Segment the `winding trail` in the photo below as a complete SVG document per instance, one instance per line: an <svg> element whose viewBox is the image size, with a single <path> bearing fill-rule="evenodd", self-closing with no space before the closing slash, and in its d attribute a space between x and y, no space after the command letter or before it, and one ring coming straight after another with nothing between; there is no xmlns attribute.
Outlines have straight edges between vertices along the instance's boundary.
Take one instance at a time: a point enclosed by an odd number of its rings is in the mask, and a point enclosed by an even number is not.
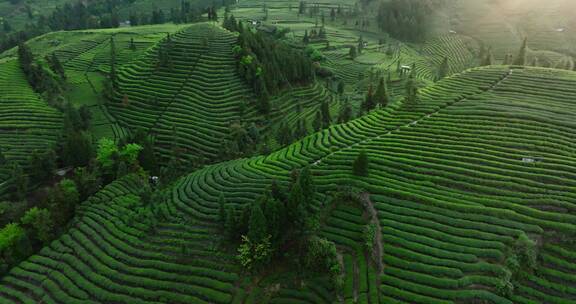
<svg viewBox="0 0 576 304"><path fill-rule="evenodd" d="M382 232L377 212L372 201L371 201L369 193L366 192L361 194L361 200L366 209L369 212L371 219L370 218L371 223L375 224L377 229L376 234L376 243L373 249L372 253L372 257L377 266L378 273L380 274L383 270L383 265L382 261L383 253L383 249Z"/></svg>

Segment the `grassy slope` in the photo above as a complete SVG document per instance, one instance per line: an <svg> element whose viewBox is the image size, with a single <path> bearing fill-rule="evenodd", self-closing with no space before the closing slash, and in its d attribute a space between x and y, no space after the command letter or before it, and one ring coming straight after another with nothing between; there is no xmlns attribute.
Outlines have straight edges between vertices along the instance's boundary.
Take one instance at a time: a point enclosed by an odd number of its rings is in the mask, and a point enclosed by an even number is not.
<svg viewBox="0 0 576 304"><path fill-rule="evenodd" d="M422 92L420 102L408 111L401 108L380 110L344 125L334 126L268 156L228 162L208 167L181 179L165 201L156 203L161 219L156 229L149 229L136 219L126 220L134 210L115 205L113 198L127 188L121 183L111 186L100 195L107 205L87 201L72 231L14 270L2 280L0 295L3 299L73 303L89 298L95 302L141 303L228 302L240 302L245 296L261 304L262 299L234 287L239 280L238 269L228 255L217 256L210 252L217 240L214 226L218 211L218 197L223 192L230 204L246 204L254 200L275 177L286 187L291 169L311 164L320 193L336 190L343 184L353 184L367 190L377 210L382 231L384 272L365 282L360 275L347 276L348 296L367 295L358 287L368 284L373 292L379 290L382 303L461 303L480 298L497 303L563 303L574 296L575 251L545 233L554 231L572 235L576 230L574 183L575 164L573 127L576 108L574 104L576 73L553 70L491 67L472 71L444 80ZM540 277L530 276L518 285L511 301L500 296L495 290L504 271L503 261L510 245L523 232L536 241L547 259L540 266ZM254 293L265 293L266 283L281 282L280 291L266 297L271 303L296 302L330 303L332 295L323 278L307 280L305 288L296 288L288 274L249 288ZM361 149L367 151L371 158L369 178L351 177L351 163ZM370 273L355 253L343 253L348 273ZM331 225L350 227L349 238L357 238L353 224L342 224L343 219L357 223L354 210L336 210L341 220L331 220ZM532 165L524 164L521 159L527 156L539 157L541 161ZM186 273L201 273L202 278L190 277ZM322 204L325 196L319 195L317 204ZM188 246L187 252L181 249L182 242ZM339 228L326 228L326 234Z"/></svg>
<svg viewBox="0 0 576 304"><path fill-rule="evenodd" d="M212 24L203 23L187 27L172 36L174 47L170 52L172 66L159 66L158 61L158 44L151 48L137 61L121 69L119 80L119 91L116 101L109 106L114 116L118 118L122 126L134 129L142 128L156 136L158 145L158 152L166 157L175 146L184 152L183 157L189 161L200 158L210 160L217 156L222 146L222 139L228 137L230 124L236 120L248 124L254 121L261 129L262 136L273 135L277 124L283 119L294 125L300 117L305 119L309 125L322 100L332 101L328 92L318 84L301 88L295 87L272 99L273 110L270 119L266 119L256 111L255 99L252 92L237 74L232 49L236 41L236 35ZM295 112L296 101L302 104L302 112ZM246 108L242 114L239 109L243 103Z"/></svg>
<svg viewBox="0 0 576 304"><path fill-rule="evenodd" d="M173 33L181 29L183 25L163 24L128 28L54 32L38 37L27 42L37 57L42 57L55 53L64 66L69 84L66 96L75 106L86 105L90 108L93 117L92 124L92 132L95 138L107 137L119 139L125 135L127 131L116 123L116 119L108 113L101 94L103 82L106 74L110 68L110 38L114 37L116 47L118 67L129 63L141 56L145 51L169 33ZM0 54L1 58L9 59L16 56L15 49ZM130 49L130 42L133 38L136 50Z"/></svg>
<svg viewBox="0 0 576 304"><path fill-rule="evenodd" d="M44 151L49 147L55 144L62 127L62 121L61 114L55 109L49 106L28 84L23 73L20 68L17 60L10 60L0 63L0 148L5 157L10 161L18 162L21 166L28 167L28 159L34 150ZM4 169L0 168L0 198L8 192L4 184L9 178Z"/></svg>

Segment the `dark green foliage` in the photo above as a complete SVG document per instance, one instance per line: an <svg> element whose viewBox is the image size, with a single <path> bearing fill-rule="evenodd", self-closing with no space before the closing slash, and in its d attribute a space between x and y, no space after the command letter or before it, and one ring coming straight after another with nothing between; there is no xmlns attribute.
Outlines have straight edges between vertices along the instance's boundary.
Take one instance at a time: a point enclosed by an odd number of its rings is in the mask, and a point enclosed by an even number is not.
<svg viewBox="0 0 576 304"><path fill-rule="evenodd" d="M338 118L338 123L345 123L349 121L353 118L353 113L351 105L349 101L346 101L342 107L341 106L340 112Z"/></svg>
<svg viewBox="0 0 576 304"><path fill-rule="evenodd" d="M426 39L428 33L427 31L430 27L430 18L433 6L439 6L443 5L443 1L407 0L393 0L391 1L381 2L376 20L379 26L383 31L387 32L392 36L400 40L415 42L421 42Z"/></svg>
<svg viewBox="0 0 576 304"><path fill-rule="evenodd" d="M65 136L62 152L62 159L65 164L70 166L79 167L85 166L89 163L91 158L94 156L93 152L92 137L89 132L77 131L69 129Z"/></svg>
<svg viewBox="0 0 576 304"><path fill-rule="evenodd" d="M367 112L373 110L376 106L375 98L372 85L370 85L364 101L362 104L362 109Z"/></svg>
<svg viewBox="0 0 576 304"><path fill-rule="evenodd" d="M368 176L369 172L369 161L367 153L365 151L361 151L358 155L353 164L353 174L357 176Z"/></svg>
<svg viewBox="0 0 576 304"><path fill-rule="evenodd" d="M330 112L329 103L324 100L323 100L320 106L320 110L322 115L322 124L324 128L326 128L330 126L331 122L331 116Z"/></svg>
<svg viewBox="0 0 576 304"><path fill-rule="evenodd" d="M227 208L225 212L226 216L225 222L224 223L224 227L225 235L230 239L235 239L237 235L237 228L238 224L235 210L232 208Z"/></svg>
<svg viewBox="0 0 576 304"><path fill-rule="evenodd" d="M487 66L492 65L494 60L491 48L488 48L485 53L481 58L481 61L480 66Z"/></svg>
<svg viewBox="0 0 576 304"><path fill-rule="evenodd" d="M64 179L58 185L51 189L49 193L48 201L50 213L53 215L53 219L57 227L61 227L67 224L71 220L74 215L77 204L80 202L80 194L75 184L72 180Z"/></svg>
<svg viewBox="0 0 576 304"><path fill-rule="evenodd" d="M526 37L523 41L523 42L518 54L515 58L512 64L515 65L526 65L527 47L527 39Z"/></svg>
<svg viewBox="0 0 576 304"><path fill-rule="evenodd" d="M312 126L315 131L319 131L322 129L323 125L322 121L323 122L324 121L322 113L323 112L319 109L316 113L315 117L312 123Z"/></svg>
<svg viewBox="0 0 576 304"><path fill-rule="evenodd" d="M301 51L293 48L281 41L275 39L262 33L261 31L254 32L239 25L237 27L240 32L238 39L238 46L234 49L238 63L238 71L241 77L251 86L258 97L260 109L262 113L267 113L271 111L270 96L276 94L286 87L292 85L303 84L307 84L314 80L314 70L312 60Z"/></svg>
<svg viewBox="0 0 576 304"><path fill-rule="evenodd" d="M298 182L302 188L302 192L305 198L305 201L308 207L310 206L314 199L314 195L316 191L314 182L311 174L310 167L308 166L302 169L299 175Z"/></svg>
<svg viewBox="0 0 576 304"><path fill-rule="evenodd" d="M306 4L308 4L304 1L300 1L299 3L299 7L298 14L302 15L302 14L306 13Z"/></svg>
<svg viewBox="0 0 576 304"><path fill-rule="evenodd" d="M283 122L280 126L277 133L277 140L280 145L285 146L291 143L293 139L293 136L292 131L289 125L285 122Z"/></svg>
<svg viewBox="0 0 576 304"><path fill-rule="evenodd" d="M249 222L248 231L248 235L247 235L250 240L254 242L259 243L268 235L267 228L268 226L259 202L257 201L252 204Z"/></svg>
<svg viewBox="0 0 576 304"><path fill-rule="evenodd" d="M382 78L381 78L378 84L378 86L375 92L373 97L374 101L374 103L382 107L385 107L389 102L389 97L387 89L386 81Z"/></svg>
<svg viewBox="0 0 576 304"><path fill-rule="evenodd" d="M311 237L306 244L306 251L304 255L304 262L307 269L319 273L327 273L332 276L330 277L339 275L342 271L338 258L336 247L334 243L330 241L316 237Z"/></svg>
<svg viewBox="0 0 576 304"><path fill-rule="evenodd" d="M221 224L223 228L225 226L226 216L226 212L225 208L226 202L223 194L221 194L218 201L219 207L219 208L218 220Z"/></svg>
<svg viewBox="0 0 576 304"><path fill-rule="evenodd" d="M288 198L286 206L287 206L287 211L288 217L291 222L295 221L298 217L298 209L305 199L301 184L298 182L293 185Z"/></svg>
<svg viewBox="0 0 576 304"><path fill-rule="evenodd" d="M57 157L55 152L53 149L49 149L46 151L42 152L35 150L32 154L29 161L30 165L30 177L33 183L36 183L44 181L50 178L53 174L56 168L56 159Z"/></svg>
<svg viewBox="0 0 576 304"><path fill-rule="evenodd" d="M46 209L41 209L34 207L27 211L25 215L21 219L22 224L26 229L30 238L36 240L40 242L44 245L46 245L52 240L54 232L54 225L50 211Z"/></svg>
<svg viewBox="0 0 576 304"><path fill-rule="evenodd" d="M36 62L33 54L28 46L21 42L18 46L18 57L21 68L25 75L30 86L38 93L45 94L48 100L51 101L62 91L60 81L54 72L44 66L44 63L39 61Z"/></svg>
<svg viewBox="0 0 576 304"><path fill-rule="evenodd" d="M29 180L21 166L16 163L12 163L10 171L11 172L12 180L14 191L12 195L12 199L18 201L25 201L28 190Z"/></svg>
<svg viewBox="0 0 576 304"><path fill-rule="evenodd" d="M357 56L357 48L355 46L351 46L349 50L349 55L350 59L354 60Z"/></svg>
<svg viewBox="0 0 576 304"><path fill-rule="evenodd" d="M535 242L530 239L526 234L522 233L515 242L513 249L516 256L521 267L521 271L530 273L534 272L537 268L538 252Z"/></svg>
<svg viewBox="0 0 576 304"><path fill-rule="evenodd" d="M143 148L138 155L138 164L152 175L158 175L160 170L157 158L154 152L154 138L146 133L143 129L137 129L131 137L126 141L137 144Z"/></svg>
<svg viewBox="0 0 576 304"><path fill-rule="evenodd" d="M94 194L101 189L102 183L100 176L99 171L94 168L94 165L89 167L81 167L75 169L73 179L76 185L82 201L86 200L89 197Z"/></svg>
<svg viewBox="0 0 576 304"><path fill-rule="evenodd" d="M7 160L4 154L1 149L0 147L0 166L2 166L6 165L7 161Z"/></svg>
<svg viewBox="0 0 576 304"><path fill-rule="evenodd" d="M418 86L414 74L415 69L413 66L412 72L408 78L406 82L405 88L406 92L405 99L405 104L410 106L416 104L418 100Z"/></svg>
<svg viewBox="0 0 576 304"><path fill-rule="evenodd" d="M52 52L51 56L46 56L46 60L51 70L58 75L62 79L66 79L65 70L62 64L54 52L53 54Z"/></svg>
<svg viewBox="0 0 576 304"><path fill-rule="evenodd" d="M31 245L25 230L17 223L10 223L0 230L0 273L5 273L8 269L28 256L31 252Z"/></svg>
<svg viewBox="0 0 576 304"><path fill-rule="evenodd" d="M284 201L285 201L287 197L283 191L282 190L279 184L276 180L272 180L272 182L270 188L270 192L272 199L283 202Z"/></svg>
<svg viewBox="0 0 576 304"><path fill-rule="evenodd" d="M276 246L281 240L281 238L286 228L285 210L284 206L282 202L267 195L265 195L261 201L262 206L267 225L267 233L271 236L271 240Z"/></svg>
<svg viewBox="0 0 576 304"><path fill-rule="evenodd" d="M308 34L308 32L309 31L305 30L305 33L303 37L303 43L306 44L310 43L310 38Z"/></svg>
<svg viewBox="0 0 576 304"><path fill-rule="evenodd" d="M448 76L449 70L449 66L448 57L444 57L444 58L438 69L437 76L436 80L439 80Z"/></svg>
<svg viewBox="0 0 576 304"><path fill-rule="evenodd" d="M337 90L338 94L341 96L344 94L345 90L345 83L343 81L339 81L338 83Z"/></svg>

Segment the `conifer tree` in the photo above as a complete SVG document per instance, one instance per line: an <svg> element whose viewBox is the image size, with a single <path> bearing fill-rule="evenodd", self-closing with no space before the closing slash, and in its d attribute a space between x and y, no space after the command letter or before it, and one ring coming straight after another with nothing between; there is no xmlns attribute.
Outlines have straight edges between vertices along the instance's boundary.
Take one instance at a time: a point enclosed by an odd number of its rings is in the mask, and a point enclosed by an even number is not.
<svg viewBox="0 0 576 304"><path fill-rule="evenodd" d="M341 97L344 94L345 90L345 84L341 79L338 83L337 90L338 93Z"/></svg>
<svg viewBox="0 0 576 304"><path fill-rule="evenodd" d="M449 57L445 56L441 64L438 69L437 80L440 80L448 76L449 71L449 67L448 58Z"/></svg>
<svg viewBox="0 0 576 304"><path fill-rule="evenodd" d="M480 66L488 66L493 64L493 59L494 61L493 55L491 49L492 48L488 48L485 53L484 57L482 59Z"/></svg>
<svg viewBox="0 0 576 304"><path fill-rule="evenodd" d="M374 96L375 101L374 102L382 107L384 107L388 104L389 100L389 98L387 90L386 82L384 78L380 78L380 80Z"/></svg>
<svg viewBox="0 0 576 304"><path fill-rule="evenodd" d="M353 61L357 56L357 50L355 46L351 46L349 50L349 56Z"/></svg>
<svg viewBox="0 0 576 304"><path fill-rule="evenodd" d="M506 54L503 62L503 65L508 65L512 64L512 55L510 54Z"/></svg>
<svg viewBox="0 0 576 304"><path fill-rule="evenodd" d="M252 205L249 222L248 233L248 238L253 242L258 243L264 239L267 235L267 224L262 210L259 202L254 202Z"/></svg>
<svg viewBox="0 0 576 304"><path fill-rule="evenodd" d="M297 182L293 184L293 185L287 201L287 210L289 221L292 222L297 218L298 214L298 207L299 209L301 203L305 200L303 192L301 185L301 183Z"/></svg>
<svg viewBox="0 0 576 304"><path fill-rule="evenodd" d="M406 104L410 105L414 105L417 101L418 95L418 89L415 77L415 71L414 66L412 70L412 71L406 83L406 94L405 98Z"/></svg>
<svg viewBox="0 0 576 304"><path fill-rule="evenodd" d="M370 85L364 101L362 105L362 109L367 112L375 108L375 105L373 87L374 86Z"/></svg>
<svg viewBox="0 0 576 304"><path fill-rule="evenodd" d="M353 164L353 171L354 175L359 176L368 176L369 172L368 173L369 160L367 155L365 151L361 151L355 160Z"/></svg>
<svg viewBox="0 0 576 304"><path fill-rule="evenodd" d="M331 123L331 118L329 105L324 99L321 104L320 108L322 115L322 123L325 128L329 127Z"/></svg>
<svg viewBox="0 0 576 304"><path fill-rule="evenodd" d="M60 76L61 79L66 79L65 70L63 66L58 58L55 53L54 51L49 58L48 62L51 69L53 71Z"/></svg>
<svg viewBox="0 0 576 304"><path fill-rule="evenodd" d="M0 147L0 166L4 166L7 162L7 160Z"/></svg>
<svg viewBox="0 0 576 304"><path fill-rule="evenodd" d="M297 12L301 15L305 13L306 11L306 2L304 1L300 1L299 6L299 12Z"/></svg>
<svg viewBox="0 0 576 304"><path fill-rule="evenodd" d="M236 235L237 231L237 224L236 213L234 209L232 208L227 208L226 211L226 219L224 223L224 229L226 234L229 239L234 239Z"/></svg>
<svg viewBox="0 0 576 304"><path fill-rule="evenodd" d="M340 110L340 112L338 118L338 123L345 123L351 120L352 116L352 108L349 101L347 100L344 105Z"/></svg>
<svg viewBox="0 0 576 304"><path fill-rule="evenodd" d="M513 65L524 65L526 64L527 48L527 39L526 37L523 41L522 45L517 56L514 60Z"/></svg>
<svg viewBox="0 0 576 304"><path fill-rule="evenodd" d="M222 226L224 227L226 219L225 200L224 196L222 193L219 197L219 202L218 200L219 206L219 215L218 219Z"/></svg>
<svg viewBox="0 0 576 304"><path fill-rule="evenodd" d="M11 173L12 179L15 190L12 198L18 201L22 201L25 200L28 190L28 186L29 182L28 178L24 172L24 171L20 165L16 163L12 163Z"/></svg>
<svg viewBox="0 0 576 304"><path fill-rule="evenodd" d="M277 140L282 146L286 146L292 142L293 135L292 137L292 132L289 125L285 122L283 122L280 126L277 133Z"/></svg>
<svg viewBox="0 0 576 304"><path fill-rule="evenodd" d="M315 187L311 174L310 168L311 167L307 166L302 169L302 170L299 175L298 182L301 186L302 192L305 200L308 204L312 203L313 199L314 199Z"/></svg>
<svg viewBox="0 0 576 304"><path fill-rule="evenodd" d="M314 121L313 120L312 125L315 131L320 131L322 128L322 120L323 122L322 111L320 110L319 109L316 113Z"/></svg>

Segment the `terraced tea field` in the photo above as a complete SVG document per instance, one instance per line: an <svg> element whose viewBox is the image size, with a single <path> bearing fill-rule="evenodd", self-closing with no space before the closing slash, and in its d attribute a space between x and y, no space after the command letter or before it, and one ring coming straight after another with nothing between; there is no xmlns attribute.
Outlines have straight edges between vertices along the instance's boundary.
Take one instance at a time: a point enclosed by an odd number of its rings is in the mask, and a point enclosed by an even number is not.
<svg viewBox="0 0 576 304"><path fill-rule="evenodd" d="M17 60L0 62L0 150L7 160L19 163L22 166L27 167L29 157L34 150L44 151L55 144L62 130L62 115L55 109L49 106L28 84ZM10 177L5 169L0 164L0 199L12 190L7 187Z"/></svg>
<svg viewBox="0 0 576 304"><path fill-rule="evenodd" d="M114 116L118 118L121 125L134 130L140 128L148 131L155 136L159 153L167 158L174 149L181 151L182 158L188 161L210 160L216 157L222 148L223 140L229 137L230 124L235 121L247 123L254 122L265 130L274 129L273 122L282 116L292 125L299 119L311 121L322 100L333 101L328 92L321 85L301 88L296 87L272 100L273 110L271 116L272 126L264 124L264 118L256 111L255 98L252 92L236 72L236 61L232 51L237 39L235 35L217 26L205 23L185 28L171 37L170 47L158 43L135 62L121 69L119 77L119 91L116 102L109 105ZM157 53L161 47L166 47L170 61L170 65L160 65ZM293 110L299 102L302 111L296 114Z"/></svg>
<svg viewBox="0 0 576 304"><path fill-rule="evenodd" d="M115 117L110 114L105 106L105 101L102 97L102 88L106 73L110 71L111 38L114 39L116 54L116 62L118 66L130 63L138 58L168 34L173 33L184 27L183 25L166 24L141 27L112 29L53 32L36 38L27 42L36 56L43 57L54 53L64 66L67 75L68 89L66 96L76 106L87 105L91 111L93 117L91 126L91 130L95 138L107 137L119 139L124 137L129 131L118 124ZM16 49L1 53L0 58L11 58L16 56Z"/></svg>
<svg viewBox="0 0 576 304"><path fill-rule="evenodd" d="M334 295L325 277L310 278L298 285L288 275L263 279L255 286L243 280L230 255L211 252L219 240L213 232L217 224L219 195L223 194L231 206L251 203L266 189L272 177L287 186L292 168L311 166L319 192L326 194L348 184L363 188L376 211L381 231L383 271L378 273L358 250L359 225L366 222L361 209L341 206L333 210L322 232L338 243L345 267L344 297L350 302L373 303L377 297L381 303L467 303L480 300L496 303L569 303L575 296L573 279L576 250L562 241L561 235L572 235L576 230L574 179L574 123L576 74L557 70L497 66L468 71L444 80L422 91L420 101L414 105L401 105L380 110L346 124L334 126L267 156L232 161L207 167L179 180L165 199L152 202L159 221L151 228L143 216L135 216L138 205L128 194L138 192L138 182L129 178L110 186L82 205L81 213L70 232L12 271L1 282L0 297L10 302L192 303L333 303ZM508 298L500 290L510 271L505 261L521 234L535 241L540 256L536 272L514 282L514 289ZM351 175L351 164L360 151L366 151L370 157L369 177L360 178ZM319 195L316 205L325 205L326 195ZM523 158L536 158L536 163L524 163ZM217 50L217 43L207 44ZM193 35L184 31L178 36Z"/></svg>

